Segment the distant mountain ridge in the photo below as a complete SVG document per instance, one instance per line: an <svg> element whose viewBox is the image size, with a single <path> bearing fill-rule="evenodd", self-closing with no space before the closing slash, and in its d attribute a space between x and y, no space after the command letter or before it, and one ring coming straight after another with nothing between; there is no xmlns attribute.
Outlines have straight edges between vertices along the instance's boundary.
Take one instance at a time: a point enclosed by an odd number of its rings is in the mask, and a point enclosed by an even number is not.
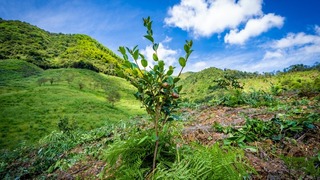
<svg viewBox="0 0 320 180"><path fill-rule="evenodd" d="M88 69L101 72L108 74L114 74L114 70L122 61L122 59L109 49L89 36L81 34L71 34L53 33L46 31L28 23L15 20L4 20L0 18L0 59L18 59L25 60L45 69L52 68L70 67Z"/></svg>

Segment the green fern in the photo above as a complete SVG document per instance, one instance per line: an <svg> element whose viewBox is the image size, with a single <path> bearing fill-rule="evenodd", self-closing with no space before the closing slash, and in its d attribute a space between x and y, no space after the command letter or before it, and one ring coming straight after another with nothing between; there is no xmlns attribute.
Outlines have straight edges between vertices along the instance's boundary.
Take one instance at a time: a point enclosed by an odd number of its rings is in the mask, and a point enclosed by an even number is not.
<svg viewBox="0 0 320 180"><path fill-rule="evenodd" d="M103 155L105 160L108 162L109 166L113 173L112 175L119 179L145 179L148 174L150 174L153 160L154 145L155 141L154 136L151 130L140 131L136 130L132 130L132 131L128 133L124 139L119 139L109 146ZM159 137L159 149L157 157L157 161L167 165L172 164L175 160L175 151L171 136L173 136L169 133L161 133Z"/></svg>
<svg viewBox="0 0 320 180"><path fill-rule="evenodd" d="M220 148L218 143L210 147L198 147L193 153L185 154L184 159L179 162L175 162L171 168L166 168L163 166L159 166L157 173L155 175L155 179L213 179L242 179L247 176L248 176L250 172L253 172L253 169L248 166L242 159L244 155L243 150L228 147Z"/></svg>

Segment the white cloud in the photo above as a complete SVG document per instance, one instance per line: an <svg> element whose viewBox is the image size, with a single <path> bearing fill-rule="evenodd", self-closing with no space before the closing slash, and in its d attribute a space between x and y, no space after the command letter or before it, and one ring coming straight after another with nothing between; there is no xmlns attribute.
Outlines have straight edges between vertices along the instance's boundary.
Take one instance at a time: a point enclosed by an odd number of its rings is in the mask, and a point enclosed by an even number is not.
<svg viewBox="0 0 320 180"><path fill-rule="evenodd" d="M250 18L263 15L262 8L262 0L237 0L239 1L231 0L181 0L180 4L174 6L169 9L168 12L169 17L165 18L165 23L170 26L174 26L193 33L196 37L200 36L204 36L208 37L215 33L220 33L228 29L232 29L237 28L240 24L245 22L249 20Z"/></svg>
<svg viewBox="0 0 320 180"><path fill-rule="evenodd" d="M288 48L300 47L314 45L320 45L320 35L308 35L302 32L296 34L292 33L288 33L287 37L281 39L274 42L272 47L281 49Z"/></svg>
<svg viewBox="0 0 320 180"><path fill-rule="evenodd" d="M194 67L197 69L202 69L206 67L207 65L207 63L203 61L201 61L196 63L195 62Z"/></svg>
<svg viewBox="0 0 320 180"><path fill-rule="evenodd" d="M278 27L278 28L282 27L284 20L284 18L280 16L275 15L271 13L269 14L263 16L263 17L256 19L250 19L247 23L244 29L240 31L238 29L232 30L227 34L226 35L224 39L225 43L235 44L239 44L241 45L245 43L249 38L258 36L263 33L274 27Z"/></svg>
<svg viewBox="0 0 320 180"><path fill-rule="evenodd" d="M197 72L209 67L207 62L203 61L200 61L196 62L188 62L186 68L183 72L189 72L187 71Z"/></svg>
<svg viewBox="0 0 320 180"><path fill-rule="evenodd" d="M278 51L266 51L266 53L264 55L263 60L276 59L274 58L279 59L280 59L284 57L284 55L282 51L280 50L276 50Z"/></svg>
<svg viewBox="0 0 320 180"><path fill-rule="evenodd" d="M163 45L163 43L159 43L158 51L157 51L159 59L164 61L166 65L166 69L167 68L171 65L175 65L173 64L176 63L177 59L177 54L179 53L175 50L170 49L170 48ZM151 45L150 45L145 48L146 49L141 50L141 52L145 57L148 61L148 66L152 66L156 63L153 60L153 55L154 51Z"/></svg>
<svg viewBox="0 0 320 180"><path fill-rule="evenodd" d="M281 70L294 64L300 64L313 65L315 62L320 60L320 35L305 34L301 32L299 33L290 33L285 37L279 40L273 41L275 42L268 44L270 45L269 49L265 53L261 61L258 61L256 68L260 68L273 69Z"/></svg>
<svg viewBox="0 0 320 180"><path fill-rule="evenodd" d="M172 41L172 38L168 36L166 36L164 40L163 39L162 43L168 43Z"/></svg>

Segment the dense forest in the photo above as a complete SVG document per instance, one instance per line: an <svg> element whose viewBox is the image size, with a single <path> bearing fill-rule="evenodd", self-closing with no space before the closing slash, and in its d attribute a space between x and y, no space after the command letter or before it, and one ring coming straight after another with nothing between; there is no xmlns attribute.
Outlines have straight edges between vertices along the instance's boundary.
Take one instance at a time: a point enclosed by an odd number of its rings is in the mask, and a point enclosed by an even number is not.
<svg viewBox="0 0 320 180"><path fill-rule="evenodd" d="M18 59L25 60L45 69L54 68L70 67L88 69L109 74L115 74L114 69L123 61L116 54L109 49L105 47L97 41L86 35L78 34L73 34L51 33L24 22L18 21L0 19L0 59Z"/></svg>

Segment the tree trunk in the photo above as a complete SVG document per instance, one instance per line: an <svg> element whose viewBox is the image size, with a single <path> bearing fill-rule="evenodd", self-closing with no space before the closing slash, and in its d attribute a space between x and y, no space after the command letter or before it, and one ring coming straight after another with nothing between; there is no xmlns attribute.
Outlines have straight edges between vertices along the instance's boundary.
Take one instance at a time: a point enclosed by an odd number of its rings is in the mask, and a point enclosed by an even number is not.
<svg viewBox="0 0 320 180"><path fill-rule="evenodd" d="M158 125L159 119L161 115L161 106L158 105L156 108L156 111L154 124L156 137L155 148L154 152L153 165L152 169L153 175L156 167L156 165L157 154L159 143L159 134Z"/></svg>

